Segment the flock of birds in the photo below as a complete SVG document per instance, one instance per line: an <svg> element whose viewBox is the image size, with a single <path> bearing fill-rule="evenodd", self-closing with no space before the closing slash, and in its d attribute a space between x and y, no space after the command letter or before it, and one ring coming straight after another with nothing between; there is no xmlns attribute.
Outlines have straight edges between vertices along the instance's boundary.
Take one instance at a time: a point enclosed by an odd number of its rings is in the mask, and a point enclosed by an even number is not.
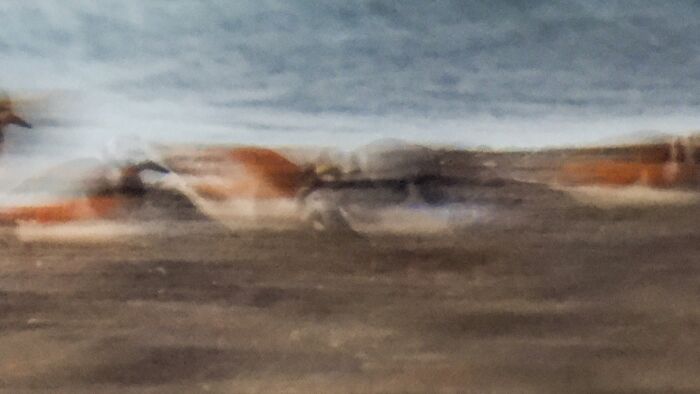
<svg viewBox="0 0 700 394"><path fill-rule="evenodd" d="M352 233L375 230L397 232L440 231L481 220L492 214L487 207L471 205L452 199L443 191L466 178L447 178L441 174L441 156L427 147L396 142L371 144L358 154L347 155L343 160L322 155L300 160L285 150L254 146L162 146L145 154L136 154L126 159L109 161L93 159L75 160L58 165L50 171L28 179L12 190L3 192L22 196L11 204L0 204L0 225L15 227L117 221L126 217L155 189L174 191L185 197L201 213L234 229L266 228L271 229L306 228L315 230ZM566 154L570 157L559 168L555 186L589 203L596 197L605 204L616 201L627 203L634 199L655 204L681 193L686 200L694 202L698 199L696 189L700 182L700 151L697 137L674 141L588 149L580 148ZM0 150L6 132L13 127L32 128L31 124L16 113L12 100L0 97Z"/></svg>
<svg viewBox="0 0 700 394"><path fill-rule="evenodd" d="M201 213L234 229L279 229L300 228L357 234L360 228L379 228L389 220L410 212L410 219L393 226L393 230L410 230L411 225L438 230L446 228L454 219L458 209L439 192L441 186L456 182L440 175L438 157L431 149L415 145L387 143L372 145L363 156L350 155L344 166L324 153L310 160L293 159L285 150L254 146L171 146L145 150L126 159L109 161L93 159L80 159L63 163L46 172L29 178L6 193L17 195L12 204L0 205L0 224L18 228L25 226L52 226L66 224L118 221L127 218L154 189L174 191L187 198ZM0 137L13 126L32 127L29 123L16 114L11 101L6 98L0 102Z"/></svg>

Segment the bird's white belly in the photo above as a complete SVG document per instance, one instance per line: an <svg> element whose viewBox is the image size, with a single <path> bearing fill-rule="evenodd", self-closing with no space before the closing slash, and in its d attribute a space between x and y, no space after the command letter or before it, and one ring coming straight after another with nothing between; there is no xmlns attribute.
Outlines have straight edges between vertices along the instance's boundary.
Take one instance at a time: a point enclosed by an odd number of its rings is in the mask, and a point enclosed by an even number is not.
<svg viewBox="0 0 700 394"><path fill-rule="evenodd" d="M220 201L209 200L198 197L194 202L203 213L223 224L227 227L234 230L257 229L283 230L297 228L301 226L298 207L295 200L286 198L261 200L255 199L231 199Z"/></svg>

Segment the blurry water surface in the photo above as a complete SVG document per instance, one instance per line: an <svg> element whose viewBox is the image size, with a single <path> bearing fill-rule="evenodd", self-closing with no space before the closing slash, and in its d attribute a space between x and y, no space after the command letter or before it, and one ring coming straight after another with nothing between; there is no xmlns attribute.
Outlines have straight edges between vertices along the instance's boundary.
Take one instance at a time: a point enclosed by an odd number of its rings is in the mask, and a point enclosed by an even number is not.
<svg viewBox="0 0 700 394"><path fill-rule="evenodd" d="M105 1L97 3L77 0L57 2L12 0L0 4L3 22L0 26L0 85L15 93L60 89L78 93L81 108L68 115L82 126L46 125L96 143L116 134L138 134L159 140L355 146L384 136L456 144L526 147L599 141L635 132L682 132L697 127L700 83L700 4L688 0L665 4L649 1L436 1L331 1L320 3L300 1Z"/></svg>

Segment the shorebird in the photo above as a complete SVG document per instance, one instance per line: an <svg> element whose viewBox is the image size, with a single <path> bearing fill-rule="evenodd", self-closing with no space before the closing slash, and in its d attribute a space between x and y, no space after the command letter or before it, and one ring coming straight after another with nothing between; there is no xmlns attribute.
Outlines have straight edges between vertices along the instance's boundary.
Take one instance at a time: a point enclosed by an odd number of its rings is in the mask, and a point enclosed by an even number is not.
<svg viewBox="0 0 700 394"><path fill-rule="evenodd" d="M21 222L31 222L41 224L51 224L98 220L113 219L127 214L141 203L148 190L142 178L142 173L147 170L163 173L168 173L167 169L151 161L136 163L126 163L120 166L113 163L103 163L95 159L78 159L58 166L36 177L29 179L13 191L18 200L15 204L0 206L0 224L17 224Z"/></svg>
<svg viewBox="0 0 700 394"><path fill-rule="evenodd" d="M629 206L687 205L700 203L700 152L697 137L675 138L671 140L631 145L581 149L573 154L574 158L570 160L561 167L553 186L567 192L575 199L589 205L610 208Z"/></svg>
<svg viewBox="0 0 700 394"><path fill-rule="evenodd" d="M580 153L585 157L579 160L573 160L563 166L559 175L559 181L564 184L571 185L624 186L636 185L657 188L696 188L700 183L700 155L697 149L697 142L690 137L685 138L676 138L667 142L654 143L626 146L582 149ZM585 159L586 153L590 157Z"/></svg>
<svg viewBox="0 0 700 394"><path fill-rule="evenodd" d="M417 228L443 229L462 219L449 198L441 193L443 186L452 185L455 181L442 176L426 149L390 145L359 153L362 160L359 171L345 171L330 160L325 160L303 164L303 160L291 161L283 151L257 146L176 148L164 153L165 164L176 176L171 186L186 196L206 215L235 230L258 228L274 229L309 228L337 233L357 233L365 230L380 232L389 227L382 220L398 222L393 226L407 233ZM427 220L432 226L423 226ZM440 223L433 220L437 215Z"/></svg>
<svg viewBox="0 0 700 394"><path fill-rule="evenodd" d="M282 228L293 227L298 209L297 195L304 186L308 171L302 166L296 164L275 150L261 147L241 146L237 147L208 147L189 149L177 149L165 154L165 165L177 174L171 186L186 195L202 212L234 229L262 227Z"/></svg>

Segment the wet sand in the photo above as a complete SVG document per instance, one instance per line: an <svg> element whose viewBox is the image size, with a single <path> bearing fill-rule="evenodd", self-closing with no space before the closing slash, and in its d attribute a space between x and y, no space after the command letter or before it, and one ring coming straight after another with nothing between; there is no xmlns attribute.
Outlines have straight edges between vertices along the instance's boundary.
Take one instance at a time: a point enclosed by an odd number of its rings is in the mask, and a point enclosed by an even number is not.
<svg viewBox="0 0 700 394"><path fill-rule="evenodd" d="M344 237L303 232L232 232L192 216L169 221L162 230L142 239L80 244L20 243L5 230L0 241L0 391L10 393L175 393L215 392L228 393L369 393L464 393L643 393L700 391L700 264L700 207L630 208L604 210L578 205L563 194L538 185L508 184L499 186L476 186L459 191L468 201L496 202L502 218L439 235L411 236Z"/></svg>

